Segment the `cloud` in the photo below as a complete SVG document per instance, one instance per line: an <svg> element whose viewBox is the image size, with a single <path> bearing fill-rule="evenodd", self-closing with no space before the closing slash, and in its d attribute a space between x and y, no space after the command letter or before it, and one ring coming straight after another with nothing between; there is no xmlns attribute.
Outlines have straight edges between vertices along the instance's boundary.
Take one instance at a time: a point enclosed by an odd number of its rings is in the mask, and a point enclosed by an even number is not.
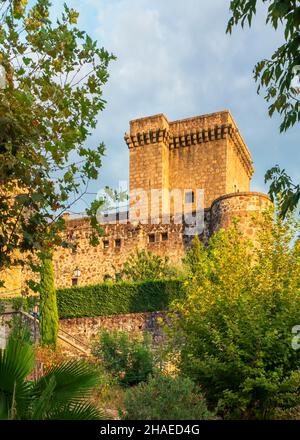
<svg viewBox="0 0 300 440"><path fill-rule="evenodd" d="M267 168L277 163L285 166L294 177L299 177L297 162L299 158L299 126L282 135L278 134L279 118L270 119L267 113L267 105L262 96L257 96L252 71L257 61L272 54L282 41L282 31L275 32L264 23L264 9L259 9L252 29L235 29L233 35L226 35L225 30L229 15L228 6L230 1L218 0L207 2L196 0L89 0L84 2L68 1L82 13L80 24L108 50L114 53L118 58L111 66L109 83L105 88L106 110L99 116L99 125L92 140L104 140L107 146L107 156L105 160L100 181L93 185L94 190L107 184L117 186L118 181L128 179L128 151L123 139L130 119L163 112L171 120L230 108L253 155L257 172L253 181L253 190L264 190L263 177Z"/></svg>

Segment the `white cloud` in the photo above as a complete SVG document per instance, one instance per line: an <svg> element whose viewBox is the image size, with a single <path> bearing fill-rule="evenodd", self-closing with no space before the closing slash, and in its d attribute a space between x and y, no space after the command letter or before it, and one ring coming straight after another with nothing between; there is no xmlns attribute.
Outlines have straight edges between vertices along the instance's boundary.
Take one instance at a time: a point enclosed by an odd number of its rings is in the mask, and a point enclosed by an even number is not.
<svg viewBox="0 0 300 440"><path fill-rule="evenodd" d="M114 184L128 177L128 153L123 137L130 119L164 112L170 120L230 108L252 152L257 172L253 187L254 191L263 188L263 176L266 169L278 162L287 167L294 176L298 175L297 159L299 162L299 126L284 135L278 135L279 119L270 120L267 113L267 105L262 96L257 96L252 71L257 61L272 54L273 50L281 44L281 32L275 32L264 24L264 13L260 9L251 30L235 29L232 36L224 34L229 16L228 7L230 1L218 0L207 2L196 0L105 0L68 1L82 12L81 24L108 50L113 52L119 58L111 66L111 77L105 91L105 97L108 102L105 112L99 117L99 126L93 138L104 140L108 148L107 157L104 163L101 185Z"/></svg>

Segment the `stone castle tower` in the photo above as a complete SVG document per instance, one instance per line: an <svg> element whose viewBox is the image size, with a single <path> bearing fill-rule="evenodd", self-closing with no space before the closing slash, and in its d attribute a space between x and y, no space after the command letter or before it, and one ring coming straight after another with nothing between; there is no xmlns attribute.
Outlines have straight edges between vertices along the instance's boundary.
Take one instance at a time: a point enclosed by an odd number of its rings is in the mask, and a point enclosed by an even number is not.
<svg viewBox="0 0 300 440"><path fill-rule="evenodd" d="M216 199L224 194L249 191L251 178L253 174L253 167L250 153L229 111L223 111L217 113L171 122L163 114L146 118L138 119L130 122L130 133L124 136L130 152L130 191L140 188L145 190L166 188L170 190L178 189L195 191L197 188L204 189L204 207L209 208Z"/></svg>
<svg viewBox="0 0 300 440"><path fill-rule="evenodd" d="M120 271L129 254L137 249L145 248L160 255L168 255L171 261L175 263L180 261L184 255L192 237L186 237L184 224L174 221L174 215L186 202L192 212L197 211L197 190L204 190L202 205L204 209L204 222L200 237L206 242L213 232L222 227L228 227L234 218L240 218L240 227L250 236L255 234L250 220L254 213L260 213L270 205L270 199L267 195L250 191L250 182L254 171L250 153L230 112L224 111L171 122L162 114L130 121L130 132L125 135L130 157L130 190L131 196L129 210L124 221L104 222L103 227L105 233L98 247L90 247L89 240L91 232L88 220L84 217L77 219L67 218L67 238L75 244L75 250L58 249L54 256L57 288L98 283ZM21 279L18 285L19 289L28 275L18 277L14 275L13 280ZM170 214L170 222L164 222L165 214ZM139 200L141 192L147 195L143 200ZM150 222L150 214L157 220ZM181 200L177 201L179 192ZM157 200L156 192L160 194Z"/></svg>

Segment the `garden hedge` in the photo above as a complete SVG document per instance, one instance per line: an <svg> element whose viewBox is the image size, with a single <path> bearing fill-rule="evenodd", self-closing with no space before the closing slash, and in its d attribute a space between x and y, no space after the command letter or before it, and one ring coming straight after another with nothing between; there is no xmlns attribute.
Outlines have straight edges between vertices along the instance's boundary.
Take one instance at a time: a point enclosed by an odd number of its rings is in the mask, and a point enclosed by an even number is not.
<svg viewBox="0 0 300 440"><path fill-rule="evenodd" d="M158 280L154 281L107 283L103 283L95 285L62 289L57 289L57 300L59 315L60 319L67 318L92 317L107 315L159 311L166 310L172 300L184 294L182 281L178 280Z"/></svg>

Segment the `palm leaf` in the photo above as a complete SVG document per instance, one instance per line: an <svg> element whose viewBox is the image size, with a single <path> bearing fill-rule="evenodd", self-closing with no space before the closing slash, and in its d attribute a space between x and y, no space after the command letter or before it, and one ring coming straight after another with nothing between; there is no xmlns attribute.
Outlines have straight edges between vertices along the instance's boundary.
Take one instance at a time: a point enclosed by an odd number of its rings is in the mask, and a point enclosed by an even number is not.
<svg viewBox="0 0 300 440"><path fill-rule="evenodd" d="M65 405L55 409L49 413L46 419L51 420L105 420L105 414L99 410L93 405L89 403L82 403L78 403L73 405Z"/></svg>
<svg viewBox="0 0 300 440"><path fill-rule="evenodd" d="M39 396L34 395L34 387L32 393L32 400L31 409L30 413L31 413L30 419L35 420L41 420L45 419L47 415L53 406L52 402L52 398L56 384L54 375L52 376L46 384L45 388L44 388Z"/></svg>
<svg viewBox="0 0 300 440"><path fill-rule="evenodd" d="M27 406L29 397L30 383L25 381L26 376L32 371L34 364L34 348L28 343L11 337L8 341L6 348L0 351L0 382L1 418L10 418L13 405L15 407L16 417L21 417L23 410Z"/></svg>
<svg viewBox="0 0 300 440"><path fill-rule="evenodd" d="M90 396L92 391L100 384L100 375L89 364L84 361L72 360L63 363L57 366L53 366L46 374L36 382L33 388L33 396L41 396L51 380L55 379L55 386L52 393L51 400L52 404L70 404L79 402Z"/></svg>

